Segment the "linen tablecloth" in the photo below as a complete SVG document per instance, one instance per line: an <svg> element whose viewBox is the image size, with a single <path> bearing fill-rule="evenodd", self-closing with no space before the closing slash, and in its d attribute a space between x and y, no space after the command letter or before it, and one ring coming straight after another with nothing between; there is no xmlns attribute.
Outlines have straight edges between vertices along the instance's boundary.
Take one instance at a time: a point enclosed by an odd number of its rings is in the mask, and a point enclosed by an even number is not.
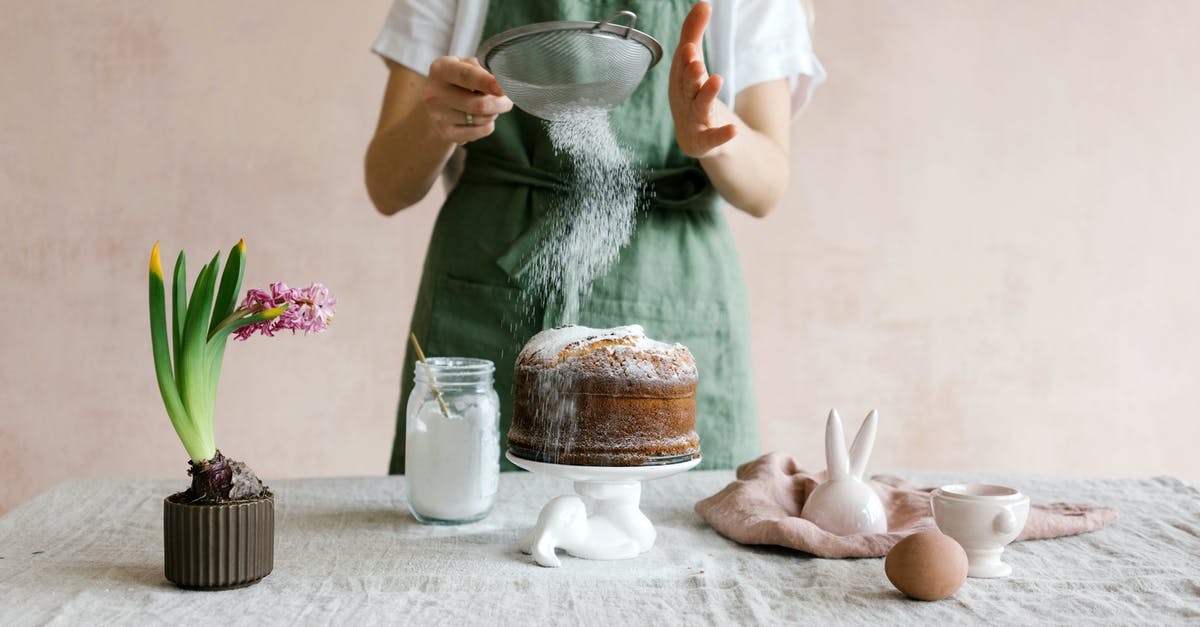
<svg viewBox="0 0 1200 627"><path fill-rule="evenodd" d="M1122 517L1109 527L1081 536L1012 544L1004 555L1015 571L1008 579L970 579L951 599L932 603L906 600L887 583L881 559L826 560L779 548L741 546L715 534L693 510L693 504L732 481L730 471L693 472L646 484L642 507L660 532L654 549L633 560L604 562L565 557L561 569L540 568L515 548L519 534L532 525L541 506L552 496L572 492L568 481L526 473L504 473L498 508L484 521L456 528L418 525L406 511L402 478L390 477L284 480L268 482L277 495L275 571L255 586L222 592L183 591L165 581L162 570L162 498L186 486L186 480L79 480L59 485L0 519L0 624L282 624L575 624L604 626L668 624L894 624L1167 623L1200 621L1200 491L1171 477L1111 480L941 473L898 473L921 485L978 480L1015 486L1039 501L1095 502L1119 507Z"/></svg>

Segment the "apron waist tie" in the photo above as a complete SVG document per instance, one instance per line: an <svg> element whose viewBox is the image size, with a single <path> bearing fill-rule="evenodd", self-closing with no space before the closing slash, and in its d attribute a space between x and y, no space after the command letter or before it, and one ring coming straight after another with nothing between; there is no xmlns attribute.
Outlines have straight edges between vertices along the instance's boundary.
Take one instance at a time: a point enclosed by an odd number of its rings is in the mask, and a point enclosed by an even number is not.
<svg viewBox="0 0 1200 627"><path fill-rule="evenodd" d="M641 171L648 184L646 203L650 211L669 211L702 212L716 211L719 198L702 168L695 163L677 167L646 169ZM468 152L465 169L458 183L525 185L534 189L554 193L564 193L567 184L554 173L531 166L513 162L488 154L473 154ZM516 238L496 262L516 284L525 285L523 278L537 244L544 236L543 232L548 226L545 212L539 212L525 231Z"/></svg>
<svg viewBox="0 0 1200 627"><path fill-rule="evenodd" d="M718 198L706 174L698 164L692 163L683 166L645 169L641 172L649 187L647 202L649 210L708 211L716 208ZM538 189L560 192L566 191L566 182L554 173L533 166L511 162L490 154L477 154L468 152L466 163L460 182L525 185Z"/></svg>

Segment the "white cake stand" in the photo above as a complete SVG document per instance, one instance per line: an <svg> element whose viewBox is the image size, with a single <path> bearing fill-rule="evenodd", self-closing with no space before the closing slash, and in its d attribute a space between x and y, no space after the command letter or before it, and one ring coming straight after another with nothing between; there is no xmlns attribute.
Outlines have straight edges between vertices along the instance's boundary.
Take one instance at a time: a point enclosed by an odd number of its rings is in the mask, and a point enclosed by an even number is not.
<svg viewBox="0 0 1200 627"><path fill-rule="evenodd" d="M666 477L687 471L700 463L700 458L663 465L613 467L562 465L528 460L509 453L505 457L516 465L527 470L574 481L575 495L565 495L553 499L543 507L534 528L521 539L520 548L542 566L557 567L561 565L555 549L562 548L575 557L587 559L629 559L649 550L655 542L656 532L651 522L639 509L642 482Z"/></svg>

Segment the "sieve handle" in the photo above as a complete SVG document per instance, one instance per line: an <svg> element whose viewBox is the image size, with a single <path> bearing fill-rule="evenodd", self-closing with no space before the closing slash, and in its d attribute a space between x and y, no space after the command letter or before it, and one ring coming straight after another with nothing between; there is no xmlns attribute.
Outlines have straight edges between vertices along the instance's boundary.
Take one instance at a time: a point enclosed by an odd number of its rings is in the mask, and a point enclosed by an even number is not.
<svg viewBox="0 0 1200 627"><path fill-rule="evenodd" d="M629 24L624 26L624 37L629 38L631 33L636 25L637 17L634 12L627 10L620 10L595 25L592 30L599 30L606 25L615 26L620 26L612 22L622 17L627 17L629 20Z"/></svg>

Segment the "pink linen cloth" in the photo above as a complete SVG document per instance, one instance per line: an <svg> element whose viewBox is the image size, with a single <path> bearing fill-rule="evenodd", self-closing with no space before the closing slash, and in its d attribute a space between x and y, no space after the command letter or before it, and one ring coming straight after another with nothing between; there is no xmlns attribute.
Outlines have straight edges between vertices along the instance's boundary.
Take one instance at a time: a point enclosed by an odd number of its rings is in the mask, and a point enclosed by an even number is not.
<svg viewBox="0 0 1200 627"><path fill-rule="evenodd" d="M756 460L742 465L737 470L737 479L716 494L696 503L695 510L720 534L741 544L768 544L788 547L826 558L882 557L902 538L916 532L937 529L930 506L930 494L934 488L920 488L897 477L878 475L867 481L879 496L887 513L889 533L841 536L825 531L809 521L799 517L807 497L824 477L801 470L792 458L780 453L769 453ZM1098 529L1115 520L1118 514L1116 509L1101 506L1054 503L1031 505L1028 521L1017 540L1040 539L1078 534Z"/></svg>

